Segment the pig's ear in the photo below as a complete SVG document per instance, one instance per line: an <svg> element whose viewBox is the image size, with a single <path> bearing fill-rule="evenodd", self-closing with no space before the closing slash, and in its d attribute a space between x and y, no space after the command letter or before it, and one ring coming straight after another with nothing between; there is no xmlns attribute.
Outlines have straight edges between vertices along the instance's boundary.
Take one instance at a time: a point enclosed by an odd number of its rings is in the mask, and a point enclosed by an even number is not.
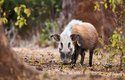
<svg viewBox="0 0 125 80"><path fill-rule="evenodd" d="M78 34L71 34L70 37L72 41L79 41L80 37L80 35Z"/></svg>
<svg viewBox="0 0 125 80"><path fill-rule="evenodd" d="M52 38L57 41L60 41L60 35L58 34L54 34L50 36Z"/></svg>
<svg viewBox="0 0 125 80"><path fill-rule="evenodd" d="M70 37L73 42L77 42L78 45L81 46L81 42L80 44L81 40L80 42L81 36L78 34L71 34L71 36Z"/></svg>

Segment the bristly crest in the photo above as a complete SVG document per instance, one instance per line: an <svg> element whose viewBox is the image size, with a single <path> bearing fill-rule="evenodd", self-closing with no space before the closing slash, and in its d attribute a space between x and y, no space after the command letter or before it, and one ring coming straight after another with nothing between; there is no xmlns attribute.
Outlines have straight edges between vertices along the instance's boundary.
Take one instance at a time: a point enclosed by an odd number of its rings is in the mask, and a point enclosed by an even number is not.
<svg viewBox="0 0 125 80"><path fill-rule="evenodd" d="M67 24L64 30L61 34L62 36L64 34L71 35L72 27L75 27L73 26L83 24L83 22L79 20L74 19L72 20L68 23L68 26Z"/></svg>

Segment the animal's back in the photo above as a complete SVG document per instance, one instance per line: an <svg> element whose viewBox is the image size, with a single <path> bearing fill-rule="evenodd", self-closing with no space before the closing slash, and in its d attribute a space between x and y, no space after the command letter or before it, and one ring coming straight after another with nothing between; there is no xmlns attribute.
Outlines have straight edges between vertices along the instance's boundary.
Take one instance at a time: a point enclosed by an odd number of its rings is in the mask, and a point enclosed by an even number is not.
<svg viewBox="0 0 125 80"><path fill-rule="evenodd" d="M72 20L68 23L68 26L67 24L64 30L61 34L61 36L65 37L63 36L68 35L70 36L72 31L72 27L73 29L74 25L78 25L83 23L83 22L79 20L74 19Z"/></svg>
<svg viewBox="0 0 125 80"><path fill-rule="evenodd" d="M95 28L92 24L85 22L81 23L83 24L78 24L73 26L72 28L72 32L71 30L72 34L79 34L80 35L82 39L81 38L82 47L85 49L92 49L96 46L98 37L98 34Z"/></svg>

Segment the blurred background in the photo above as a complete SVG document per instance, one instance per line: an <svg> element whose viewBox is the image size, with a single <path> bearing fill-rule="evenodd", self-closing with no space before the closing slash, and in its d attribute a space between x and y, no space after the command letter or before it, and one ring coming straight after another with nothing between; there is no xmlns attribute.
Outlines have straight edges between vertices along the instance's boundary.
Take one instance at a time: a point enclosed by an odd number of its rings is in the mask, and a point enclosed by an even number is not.
<svg viewBox="0 0 125 80"><path fill-rule="evenodd" d="M31 74L30 70L26 68L22 64L23 61L36 68L37 70L42 71L41 77L39 76L41 80L47 79L48 80L68 79L69 80L75 79L80 80L84 79L95 80L93 79L100 80L124 80L125 78L125 21L125 0L0 0L0 57L0 79L13 80L21 79L25 80L25 76L27 76L27 79L35 80ZM99 47L94 50L94 56L93 63L94 63L93 67L88 67L89 55L87 54L85 61L85 66L81 67L79 64L66 66L62 65L60 59L60 55L57 49L49 46L57 47L57 44L49 37L53 34L58 33L60 34L71 19L76 19L93 24L97 30L99 34ZM4 31L8 39L5 36L3 32L3 28L4 26ZM7 41L8 40L11 47L10 48ZM11 51L14 50L15 52Z"/></svg>
<svg viewBox="0 0 125 80"><path fill-rule="evenodd" d="M96 28L98 32L100 37L103 39L105 44L107 44L109 43L109 39L113 33L113 31L117 28L122 28L123 32L122 36L123 34L124 36L125 28L125 0L0 0L0 15L2 22L3 20L6 36L8 37L10 45L13 47L17 47L32 46L36 45L40 47L46 47L54 44L51 42L50 35L56 33L61 33L65 26L69 21L73 19L77 19L81 20L85 22L89 22L93 24Z"/></svg>

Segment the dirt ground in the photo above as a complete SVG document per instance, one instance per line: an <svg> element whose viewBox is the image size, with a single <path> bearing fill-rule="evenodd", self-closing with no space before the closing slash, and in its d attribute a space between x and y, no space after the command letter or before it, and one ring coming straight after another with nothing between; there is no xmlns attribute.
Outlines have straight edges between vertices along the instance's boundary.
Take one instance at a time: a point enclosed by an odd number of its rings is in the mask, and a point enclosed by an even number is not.
<svg viewBox="0 0 125 80"><path fill-rule="evenodd" d="M85 61L85 65L83 66L82 67L79 63L79 60L78 60L76 65L62 65L61 62L59 54L57 49L51 48L53 47L41 48L36 47L34 48L13 48L13 49L18 55L21 59L22 60L28 64L35 67L35 68L41 72L40 76L39 76L41 80L67 80L65 79L72 80L125 80L125 71L119 71L117 70L117 66L115 66L115 68L110 69L106 69L98 65L95 65L99 62L96 58L96 55L94 55L93 63L94 63L93 67L88 67L88 54L86 53Z"/></svg>

